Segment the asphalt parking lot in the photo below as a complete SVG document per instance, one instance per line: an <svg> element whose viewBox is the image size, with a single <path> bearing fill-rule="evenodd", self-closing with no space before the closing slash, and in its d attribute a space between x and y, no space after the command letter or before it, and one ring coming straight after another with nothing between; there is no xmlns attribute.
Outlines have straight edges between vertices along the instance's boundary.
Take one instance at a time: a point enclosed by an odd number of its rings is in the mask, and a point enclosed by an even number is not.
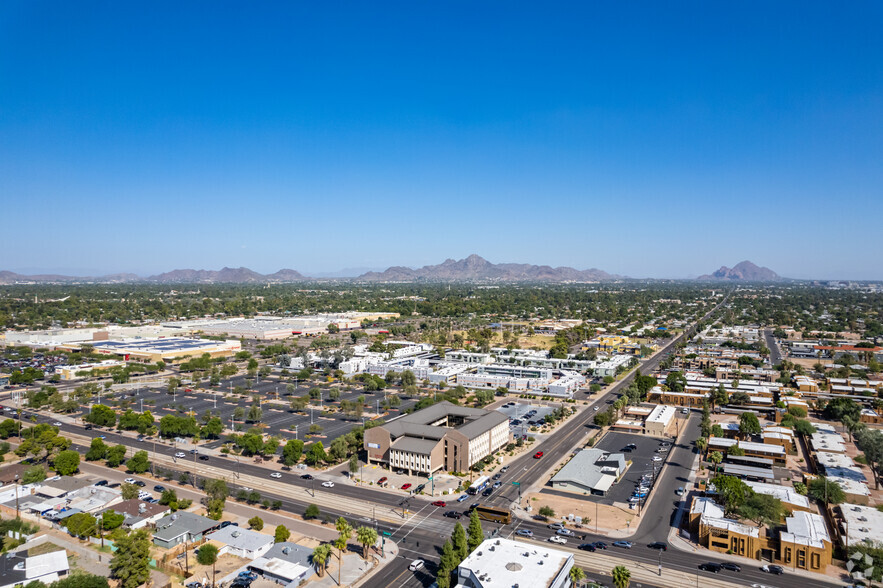
<svg viewBox="0 0 883 588"><path fill-rule="evenodd" d="M290 396L286 390L286 383L279 383L272 380L255 385L251 389L261 391L265 397L261 405L263 410L262 421L267 427L267 433L286 439L303 438L308 435L311 424L317 424L323 428L315 438L323 441L326 446L335 438L347 433L356 426L361 425L362 420L336 413L330 416L321 416L318 400L314 401L316 406L312 410L308 406L303 413L293 413L289 407ZM195 391L185 393L186 386L179 388L177 394L170 394L164 389L138 389L128 392L116 391L110 396L102 395L101 403L106 404L123 399L129 400L132 410L140 411L143 403L143 409L151 411L157 420L168 414L183 415L192 410L197 419L207 411L219 415L226 427L230 427L234 411L237 406L247 411L252 404L251 398L223 397L229 389L229 383L225 382L218 393ZM384 396L382 392L371 394L357 388L350 391L340 388L340 400L330 402L327 389L323 389L322 408L338 407L341 400L355 401L360 395L365 397L365 414L374 413L379 403L383 404ZM394 418L416 403L417 398L402 399L400 406L386 411L380 406L384 419ZM305 396L314 385L300 387L294 391L293 396ZM248 429L250 425L236 421L243 431ZM279 389L279 400L274 399L277 385Z"/></svg>
<svg viewBox="0 0 883 588"><path fill-rule="evenodd" d="M525 414L531 410L537 410L536 415L530 420L542 420L547 414L551 414L555 409L555 407L532 405L526 402L515 402L514 406L507 407L501 406L495 409L504 414L511 419L522 419ZM517 426L510 426L510 430L514 433L519 434L530 434L530 425L523 421L522 424Z"/></svg>
<svg viewBox="0 0 883 588"><path fill-rule="evenodd" d="M661 471L661 465L666 462L652 462L653 455L660 455L665 459L669 453L657 454L656 450L660 447L661 438L651 437L626 433L608 432L600 442L595 447L613 453L618 453L627 445L631 443L636 445L637 449L625 454L627 460L631 460L632 464L619 482L613 486L606 496L602 497L594 496L584 496L589 500L596 500L603 504L627 503L636 485L644 474L648 473L652 474L654 470L654 465L657 466L657 476Z"/></svg>

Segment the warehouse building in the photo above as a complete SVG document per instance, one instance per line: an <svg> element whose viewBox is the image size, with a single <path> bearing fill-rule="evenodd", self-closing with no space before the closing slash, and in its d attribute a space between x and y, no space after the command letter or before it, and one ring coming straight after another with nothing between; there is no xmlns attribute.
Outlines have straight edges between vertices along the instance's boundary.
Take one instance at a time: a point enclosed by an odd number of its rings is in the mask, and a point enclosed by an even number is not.
<svg viewBox="0 0 883 588"><path fill-rule="evenodd" d="M366 430L364 434L364 444L368 463L382 463L392 468L403 469L409 473L430 474L439 470L464 472L476 463L504 447L510 440L508 417L499 412L458 406L447 402L441 402L422 410L396 418L382 425Z"/></svg>
<svg viewBox="0 0 883 588"><path fill-rule="evenodd" d="M127 360L140 361L152 363L160 361L171 362L179 359L183 360L208 354L212 357L229 357L242 349L239 340L220 341L201 339L194 339L179 337L170 338L141 339L110 341L99 341L92 343L95 352L99 353L121 355Z"/></svg>
<svg viewBox="0 0 883 588"><path fill-rule="evenodd" d="M560 471L554 475L550 481L552 487L556 489L604 496L620 478L626 469L626 461L623 453L610 453L599 449L589 448L578 451L570 461L562 467Z"/></svg>

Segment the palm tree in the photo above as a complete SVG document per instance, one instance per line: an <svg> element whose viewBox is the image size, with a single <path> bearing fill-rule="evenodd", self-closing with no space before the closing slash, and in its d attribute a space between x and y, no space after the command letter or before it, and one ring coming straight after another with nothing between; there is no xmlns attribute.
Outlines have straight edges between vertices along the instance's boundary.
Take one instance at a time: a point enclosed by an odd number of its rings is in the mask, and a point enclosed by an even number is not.
<svg viewBox="0 0 883 588"><path fill-rule="evenodd" d="M369 547L375 544L378 538L378 533L373 527L360 527L356 532L357 541L363 546L363 559L367 559Z"/></svg>
<svg viewBox="0 0 883 588"><path fill-rule="evenodd" d="M587 576L586 575L583 569L577 566L573 566L570 571L569 575L571 582L575 585L579 583L583 579Z"/></svg>
<svg viewBox="0 0 883 588"><path fill-rule="evenodd" d="M716 466L722 462L723 456L720 452L714 450L708 457L708 461ZM717 469L715 466L715 472Z"/></svg>
<svg viewBox="0 0 883 588"><path fill-rule="evenodd" d="M338 557L339 561L338 572L338 585L340 585L341 572L342 566L342 552L347 546L348 541L352 533L352 527L345 518L339 517L336 522L336 528L339 533L339 537L334 542L335 547L338 549Z"/></svg>
<svg viewBox="0 0 883 588"><path fill-rule="evenodd" d="M625 566L617 566L612 570L612 574L613 583L616 588L628 588L630 581L630 572Z"/></svg>
<svg viewBox="0 0 883 588"><path fill-rule="evenodd" d="M328 560L331 554L331 546L327 544L321 544L314 549L312 555L312 560L317 569L317 572L320 577L324 577L325 568Z"/></svg>
<svg viewBox="0 0 883 588"><path fill-rule="evenodd" d="M695 444L700 453L700 455L704 455L704 451L707 446L707 439L704 437L699 437L695 442Z"/></svg>

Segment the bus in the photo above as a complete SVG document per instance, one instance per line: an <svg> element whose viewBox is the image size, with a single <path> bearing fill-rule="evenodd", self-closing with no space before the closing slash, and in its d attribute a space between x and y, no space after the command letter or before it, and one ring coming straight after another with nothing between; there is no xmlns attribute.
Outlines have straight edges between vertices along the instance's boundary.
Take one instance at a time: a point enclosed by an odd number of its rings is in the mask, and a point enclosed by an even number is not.
<svg viewBox="0 0 883 588"><path fill-rule="evenodd" d="M480 519L505 524L509 524L511 521L511 513L508 509L498 508L480 505L474 509Z"/></svg>
<svg viewBox="0 0 883 588"><path fill-rule="evenodd" d="M476 495L484 490L488 485L491 479L487 476L482 476L475 480L472 484L467 490L467 493L471 495Z"/></svg>

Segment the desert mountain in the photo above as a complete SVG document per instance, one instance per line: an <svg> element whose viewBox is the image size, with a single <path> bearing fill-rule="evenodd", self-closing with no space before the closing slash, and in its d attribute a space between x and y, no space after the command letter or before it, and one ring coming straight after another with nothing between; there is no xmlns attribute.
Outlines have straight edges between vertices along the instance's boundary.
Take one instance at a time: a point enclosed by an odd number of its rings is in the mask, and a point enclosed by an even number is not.
<svg viewBox="0 0 883 588"><path fill-rule="evenodd" d="M162 283L250 283L273 282L289 282L300 281L307 279L299 273L289 269L282 269L273 274L263 275L245 267L235 268L224 267L220 271L183 269L175 270L147 278L146 281Z"/></svg>
<svg viewBox="0 0 883 588"><path fill-rule="evenodd" d="M507 263L494 264L474 254L464 259L458 260L448 259L437 265L431 265L416 269L399 266L391 267L382 272L369 272L359 276L356 280L373 282L434 281L446 282L453 281L546 282L594 282L613 279L618 277L597 269L579 270L569 267L557 267Z"/></svg>
<svg viewBox="0 0 883 588"><path fill-rule="evenodd" d="M723 266L712 274L700 276L697 280L717 280L766 282L771 281L779 281L783 279L777 273L770 269L765 267L760 267L751 262L746 260L739 263L732 268Z"/></svg>
<svg viewBox="0 0 883 588"><path fill-rule="evenodd" d="M83 276L70 276L54 274L46 274L26 275L8 271L0 271L0 285L8 285L24 283L63 283L84 282L113 283L132 282L142 280L136 274L122 273L95 277Z"/></svg>

